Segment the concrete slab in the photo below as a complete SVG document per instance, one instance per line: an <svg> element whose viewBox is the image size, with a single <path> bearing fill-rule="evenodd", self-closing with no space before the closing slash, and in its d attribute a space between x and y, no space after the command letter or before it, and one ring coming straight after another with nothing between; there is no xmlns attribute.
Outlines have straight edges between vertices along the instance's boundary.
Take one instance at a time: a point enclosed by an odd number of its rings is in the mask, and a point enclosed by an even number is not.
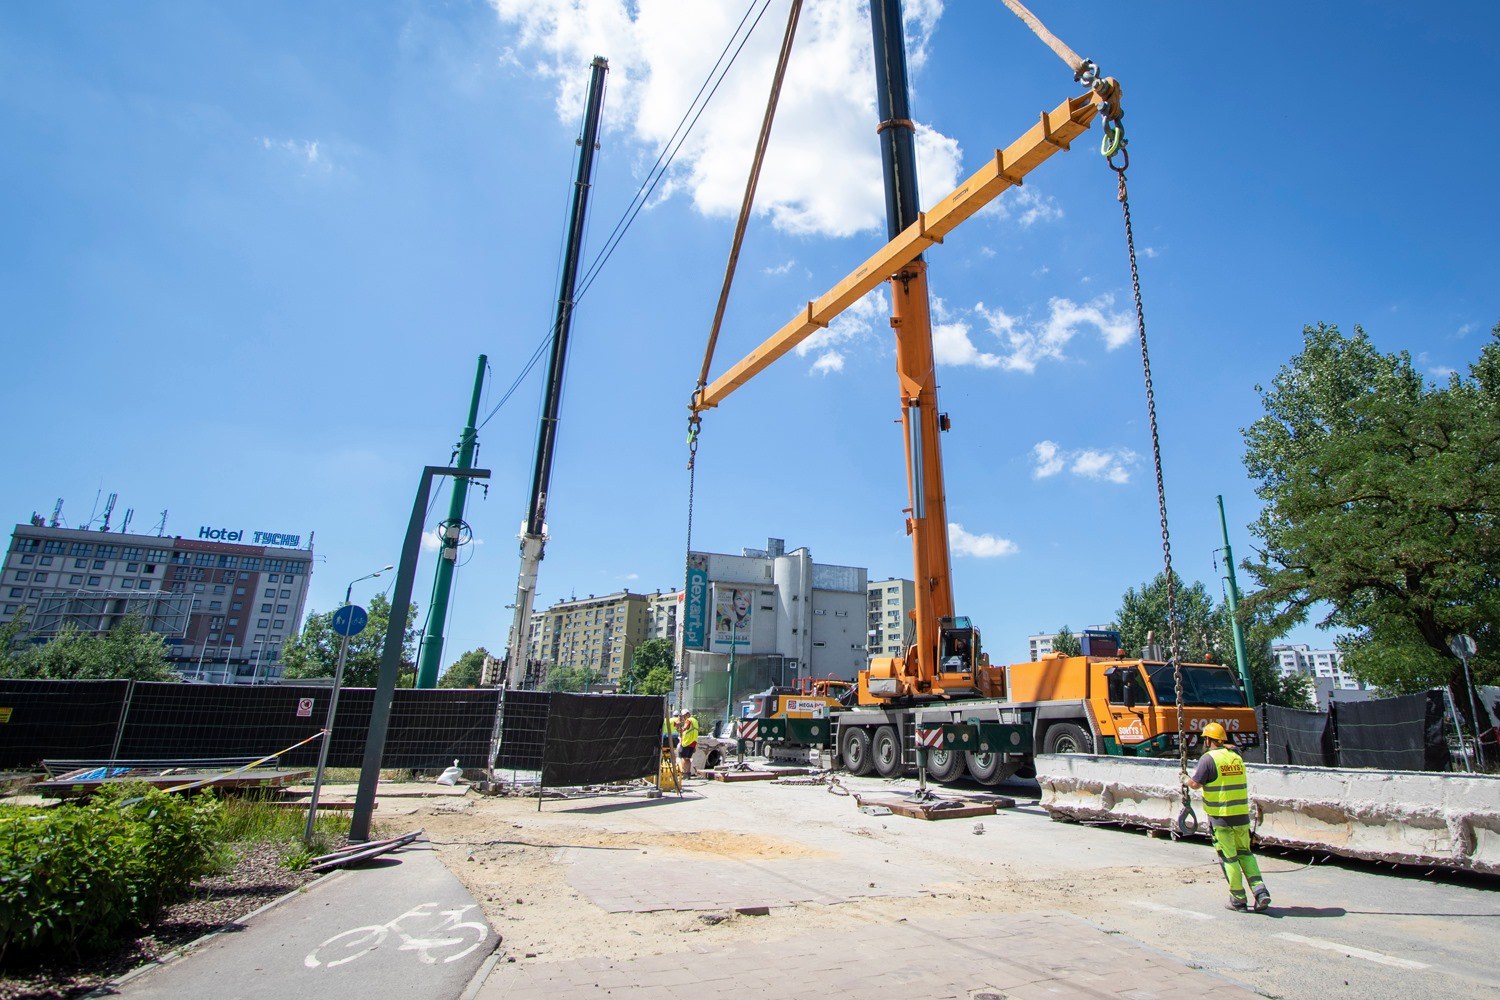
<svg viewBox="0 0 1500 1000"><path fill-rule="evenodd" d="M1189 966L1145 946L1066 914L1017 913L968 919L913 921L863 928L857 935L827 929L788 941L744 943L737 946L616 961L584 959L562 962L529 961L498 965L475 996L475 1000L569 1000L606 995L627 1000L701 998L708 991L761 998L880 997L884 1000L930 1000L945 997L969 999L987 993L1006 1000L1119 997L1249 1000L1257 994L1219 976Z"/></svg>

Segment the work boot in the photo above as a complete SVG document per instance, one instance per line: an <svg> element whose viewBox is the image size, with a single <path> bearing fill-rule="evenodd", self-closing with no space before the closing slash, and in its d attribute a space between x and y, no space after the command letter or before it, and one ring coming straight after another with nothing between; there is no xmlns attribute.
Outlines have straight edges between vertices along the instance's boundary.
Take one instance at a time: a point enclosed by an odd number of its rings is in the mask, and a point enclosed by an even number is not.
<svg viewBox="0 0 1500 1000"><path fill-rule="evenodd" d="M1231 897L1231 899L1225 903L1225 909L1238 912L1248 912L1248 907L1246 901L1242 899Z"/></svg>
<svg viewBox="0 0 1500 1000"><path fill-rule="evenodd" d="M1271 904L1271 898L1269 892L1263 888L1257 888L1254 894L1254 903L1253 908L1255 912L1264 912L1268 910Z"/></svg>

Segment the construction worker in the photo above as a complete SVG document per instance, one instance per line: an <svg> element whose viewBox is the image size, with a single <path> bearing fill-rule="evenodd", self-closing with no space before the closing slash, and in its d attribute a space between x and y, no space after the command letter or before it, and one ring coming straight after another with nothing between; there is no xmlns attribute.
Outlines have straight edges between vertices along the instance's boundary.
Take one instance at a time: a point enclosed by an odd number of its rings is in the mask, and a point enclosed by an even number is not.
<svg viewBox="0 0 1500 1000"><path fill-rule="evenodd" d="M1229 886L1230 899L1225 908L1241 912L1263 912L1269 908L1271 899L1251 850L1249 797L1246 770L1243 760L1228 740L1226 732L1220 723L1210 722L1200 731L1208 748L1187 783L1192 787L1203 790L1205 811L1209 817L1214 845ZM1247 900L1245 881L1254 901Z"/></svg>
<svg viewBox="0 0 1500 1000"><path fill-rule="evenodd" d="M695 752L699 736L699 724L688 709L683 709L680 713L678 719L679 748L678 753L680 759L683 776L689 778L692 774L692 759Z"/></svg>

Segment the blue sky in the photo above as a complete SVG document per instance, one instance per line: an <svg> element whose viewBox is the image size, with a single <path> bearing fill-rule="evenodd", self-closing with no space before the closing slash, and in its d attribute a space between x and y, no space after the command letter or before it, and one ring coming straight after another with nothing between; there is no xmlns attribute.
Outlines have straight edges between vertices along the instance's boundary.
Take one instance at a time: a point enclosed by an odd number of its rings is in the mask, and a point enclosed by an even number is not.
<svg viewBox="0 0 1500 1000"><path fill-rule="evenodd" d="M13 524L65 497L65 523L84 524L100 491L136 511L131 529L193 534L204 524L317 535L311 609L333 608L348 581L396 559L421 465L445 463L463 422L477 354L490 356L487 415L520 373L550 325L588 61L595 52L612 60L586 257L594 260L747 4L738 0L495 3L11 4L0 8L0 315L5 323L1 508ZM1500 6L1458 1L1424 13L1406 2L1109 5L1036 1L1034 12L1125 86L1132 203L1156 382L1177 571L1218 593L1216 494L1224 494L1236 553L1249 553L1257 500L1243 470L1241 430L1260 414L1256 389L1298 350L1304 323L1362 324L1382 350L1408 350L1435 379L1472 361L1500 312L1494 171L1500 152L1480 69L1500 63ZM939 322L941 400L955 425L944 441L957 596L998 660L1025 657L1025 634L1108 621L1124 591L1160 571L1154 490L1119 208L1094 132L927 255ZM578 305L538 606L573 595L680 587L686 524L685 421L787 5L776 0L673 169ZM693 529L695 548L732 552L776 536L826 562L868 566L872 578L911 576L893 355L882 302L868 301L804 353L786 358L705 418ZM865 12L851 0L816 0L808 5L714 369L720 372L877 248L884 235ZM1068 70L996 1L909 3L923 201L930 203L1076 90ZM445 655L505 643L542 386L538 369L480 430L480 461L495 477L468 508L476 539L459 572ZM415 591L425 613L433 557L427 552ZM1292 638L1327 644L1310 625Z"/></svg>

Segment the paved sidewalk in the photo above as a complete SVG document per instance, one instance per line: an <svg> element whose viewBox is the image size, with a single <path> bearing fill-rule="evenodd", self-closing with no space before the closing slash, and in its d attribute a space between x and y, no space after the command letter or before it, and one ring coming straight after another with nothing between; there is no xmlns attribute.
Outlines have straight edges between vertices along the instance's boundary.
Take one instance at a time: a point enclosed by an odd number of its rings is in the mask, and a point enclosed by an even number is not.
<svg viewBox="0 0 1500 1000"><path fill-rule="evenodd" d="M413 997L458 998L500 940L465 887L450 873L428 844L420 843L377 859L366 867L342 871L215 936L175 960L132 976L118 988L117 995L135 1000L210 998L214 1000L282 1000L311 995L324 1000L406 1000Z"/></svg>
<svg viewBox="0 0 1500 1000"><path fill-rule="evenodd" d="M1017 913L963 920L951 919L867 927L855 936L846 931L821 931L786 941L744 944L730 948L705 948L623 961L589 957L565 962L530 962L499 965L477 993L474 1000L577 1000L607 996L632 1000L697 1000L710 995L782 1000L879 997L883 1000L1015 1000L1117 997L1135 1000L1253 1000L1255 993L1122 936L1109 933L1078 918L1061 914Z"/></svg>

